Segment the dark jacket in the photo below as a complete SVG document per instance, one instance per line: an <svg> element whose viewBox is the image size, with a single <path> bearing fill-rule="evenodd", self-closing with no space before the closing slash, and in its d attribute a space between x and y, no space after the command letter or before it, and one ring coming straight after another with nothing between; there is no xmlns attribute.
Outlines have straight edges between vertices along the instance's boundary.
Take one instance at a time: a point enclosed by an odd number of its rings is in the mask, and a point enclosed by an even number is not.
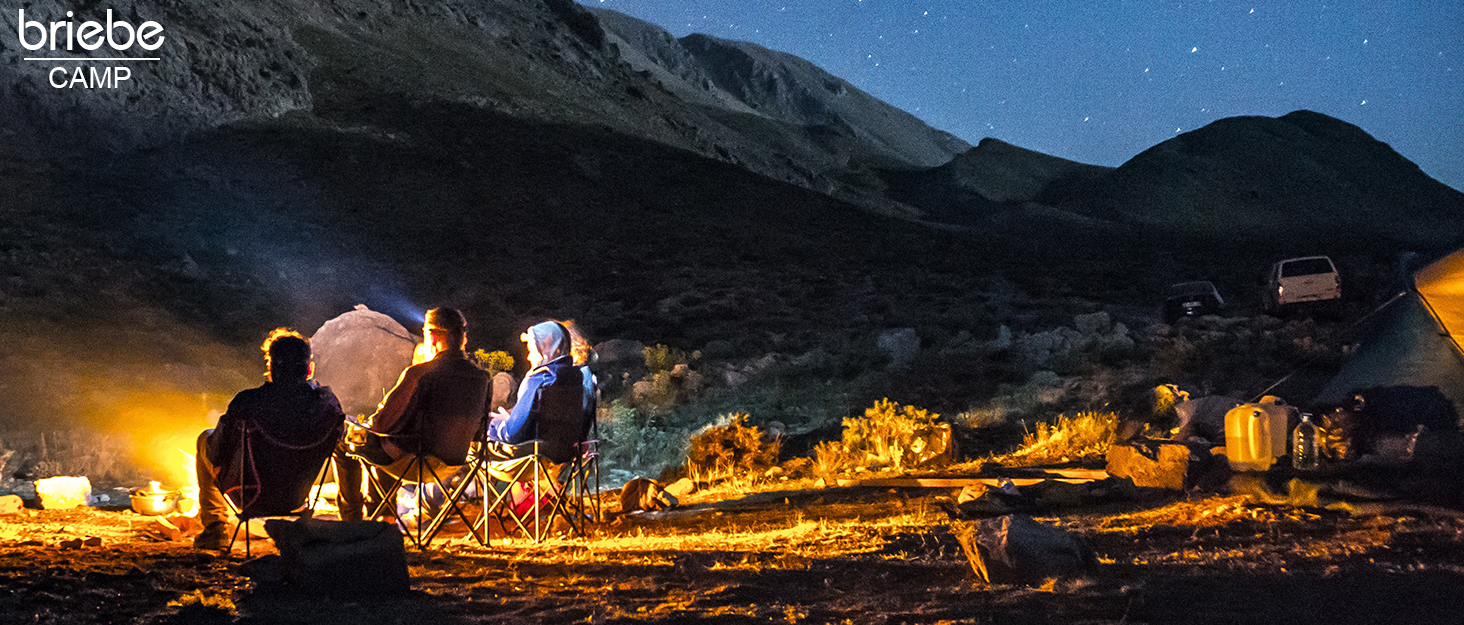
<svg viewBox="0 0 1464 625"><path fill-rule="evenodd" d="M330 389L307 381L289 383L268 382L259 387L242 391L235 396L207 440L206 455L217 471L216 479L222 491L232 491L247 481L260 487L257 491L272 499L292 500L296 506L304 499L295 497L310 485L341 437L345 416L337 399ZM249 431L248 458L242 456L246 425Z"/></svg>
<svg viewBox="0 0 1464 625"><path fill-rule="evenodd" d="M487 373L471 363L461 350L446 350L429 361L408 367L371 419L371 431L390 436L383 443L383 447L394 459L420 449L450 464L461 464L465 461L471 442L476 439L488 417L490 379Z"/></svg>

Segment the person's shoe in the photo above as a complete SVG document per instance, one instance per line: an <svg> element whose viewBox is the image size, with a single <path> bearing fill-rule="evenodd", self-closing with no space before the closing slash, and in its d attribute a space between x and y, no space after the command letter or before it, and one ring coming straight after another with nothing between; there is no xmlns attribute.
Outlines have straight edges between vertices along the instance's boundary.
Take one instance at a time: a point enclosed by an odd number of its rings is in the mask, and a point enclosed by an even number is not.
<svg viewBox="0 0 1464 625"><path fill-rule="evenodd" d="M214 521L205 526L203 530L194 540L194 548L198 550L213 551L222 551L229 548L231 537L229 531L228 523L223 521Z"/></svg>

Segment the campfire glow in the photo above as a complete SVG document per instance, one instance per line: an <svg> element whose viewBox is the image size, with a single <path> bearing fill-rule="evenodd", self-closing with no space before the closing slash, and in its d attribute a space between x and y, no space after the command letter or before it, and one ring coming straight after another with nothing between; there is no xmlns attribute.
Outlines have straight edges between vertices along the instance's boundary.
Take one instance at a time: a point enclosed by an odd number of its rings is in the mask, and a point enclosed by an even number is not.
<svg viewBox="0 0 1464 625"><path fill-rule="evenodd" d="M68 509L86 505L91 489L90 480L86 477L54 477L38 480L35 484L36 492L43 508L48 509Z"/></svg>
<svg viewBox="0 0 1464 625"><path fill-rule="evenodd" d="M423 343L419 343L414 350L412 362L413 365L431 360L436 355L430 343L425 341Z"/></svg>

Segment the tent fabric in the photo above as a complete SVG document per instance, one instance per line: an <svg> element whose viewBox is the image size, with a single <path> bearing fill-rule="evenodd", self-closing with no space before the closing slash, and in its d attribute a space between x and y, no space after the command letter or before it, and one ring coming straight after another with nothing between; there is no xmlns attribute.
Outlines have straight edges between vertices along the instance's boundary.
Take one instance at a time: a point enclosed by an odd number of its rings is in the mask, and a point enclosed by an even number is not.
<svg viewBox="0 0 1464 625"><path fill-rule="evenodd" d="M1460 338L1464 336L1464 250L1459 250L1415 273L1415 289L1391 301L1377 316L1360 340L1353 354L1315 399L1314 403L1343 403L1355 392L1370 389L1388 389L1392 395L1409 395L1401 389L1411 388L1419 391L1411 395L1440 395L1452 405L1455 415L1464 415L1464 353L1460 349Z"/></svg>
<svg viewBox="0 0 1464 625"><path fill-rule="evenodd" d="M324 323L310 339L315 365L315 382L330 387L340 401L344 412L349 415L371 415L389 390L395 385L403 370L410 366L418 338L389 316L359 305L354 309Z"/></svg>
<svg viewBox="0 0 1464 625"><path fill-rule="evenodd" d="M1460 343L1464 336L1464 248L1425 267L1415 274L1415 287L1457 350L1464 354L1464 343Z"/></svg>

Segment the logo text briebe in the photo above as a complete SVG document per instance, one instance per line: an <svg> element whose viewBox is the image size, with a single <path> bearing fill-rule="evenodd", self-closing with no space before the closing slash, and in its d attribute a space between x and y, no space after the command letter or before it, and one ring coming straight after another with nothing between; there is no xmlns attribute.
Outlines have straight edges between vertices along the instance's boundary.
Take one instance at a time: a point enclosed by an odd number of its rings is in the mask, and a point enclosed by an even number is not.
<svg viewBox="0 0 1464 625"><path fill-rule="evenodd" d="M24 8L18 11L18 42L25 50L36 51L46 49L53 51L64 44L64 50L73 52L76 46L88 51L99 50L104 44L118 52L125 52L135 45L143 50L154 51L160 48L165 40L163 26L155 21L145 21L135 27L127 21L114 20L112 9L105 10L105 21L83 21L78 24L70 19L47 24L39 21L27 21ZM104 67L100 73L96 67L77 66L73 72L64 67L56 67L49 71L49 82L53 87L60 88L80 86L90 88L105 87L114 88L130 78L131 70L124 65ZM32 61L106 61L111 62L154 61L158 58L111 56L95 58L50 57L28 57ZM67 11L66 18L74 18L73 11Z"/></svg>

